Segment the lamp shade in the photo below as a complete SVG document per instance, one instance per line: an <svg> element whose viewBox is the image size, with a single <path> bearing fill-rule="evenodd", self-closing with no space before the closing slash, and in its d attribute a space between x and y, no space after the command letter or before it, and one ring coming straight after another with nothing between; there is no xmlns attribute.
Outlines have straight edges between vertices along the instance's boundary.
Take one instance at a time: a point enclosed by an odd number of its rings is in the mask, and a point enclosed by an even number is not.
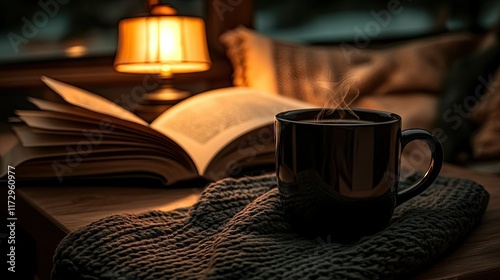
<svg viewBox="0 0 500 280"><path fill-rule="evenodd" d="M119 25L119 38L117 51L114 63L115 70L119 72L134 73L143 73L157 74L169 76L173 73L184 73L204 71L210 69L211 63L207 48L204 22L201 18L172 15L151 15L153 16L131 18L122 20Z"/></svg>

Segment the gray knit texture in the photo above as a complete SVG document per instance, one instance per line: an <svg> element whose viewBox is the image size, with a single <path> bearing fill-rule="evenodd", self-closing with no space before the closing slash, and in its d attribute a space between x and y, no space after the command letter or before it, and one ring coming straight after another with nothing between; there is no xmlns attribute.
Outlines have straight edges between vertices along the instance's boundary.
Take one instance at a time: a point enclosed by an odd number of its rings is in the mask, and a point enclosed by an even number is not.
<svg viewBox="0 0 500 280"><path fill-rule="evenodd" d="M141 279L392 279L414 273L452 248L464 238L480 220L488 204L489 195L482 187L474 182L462 179L439 177L429 189L397 208L391 224L379 233L365 237L353 244L344 245L333 243L327 238L305 239L293 232L282 211L274 174L237 179L225 179L208 186L194 206L168 212L152 211L137 215L123 214L104 218L69 234L60 244L54 257L53 279L120 279L124 280ZM402 186L409 185L403 180Z"/></svg>

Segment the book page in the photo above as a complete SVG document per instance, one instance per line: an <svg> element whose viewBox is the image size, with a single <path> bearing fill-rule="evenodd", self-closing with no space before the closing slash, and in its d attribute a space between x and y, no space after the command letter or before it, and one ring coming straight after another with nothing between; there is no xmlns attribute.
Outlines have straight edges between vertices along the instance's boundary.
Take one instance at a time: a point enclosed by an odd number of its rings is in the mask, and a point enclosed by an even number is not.
<svg viewBox="0 0 500 280"><path fill-rule="evenodd" d="M226 145L238 137L256 128L273 123L275 115L280 112L293 109L313 107L313 105L296 100L280 96L264 93L256 89L232 87L214 90L194 96L174 106L158 117L150 126L174 140L191 156L199 171L200 175L203 175L212 158Z"/></svg>
<svg viewBox="0 0 500 280"><path fill-rule="evenodd" d="M118 145L131 147L136 146L148 147L157 149L159 147L150 141L146 141L143 139L134 138L127 134L121 133L103 134L102 131L99 135L95 130L93 132L84 130L77 133L65 132L57 134L46 133L46 130L39 133L34 129L26 125L14 125L12 128L24 147L39 147L62 146L73 145L77 146L80 142L85 143L90 143L94 145L99 145L103 143L107 145Z"/></svg>
<svg viewBox="0 0 500 280"><path fill-rule="evenodd" d="M148 138L154 141L172 141L169 139L165 139L164 135L155 130L141 124L134 123L126 120L116 118L112 116L91 111L78 107L70 105L56 103L29 97L28 100L43 111L34 111L21 113L23 116L36 114L39 117L62 119L61 118L71 121L84 122L90 122L98 125L103 122L108 125L114 126L118 126L123 130L131 132L123 136L132 140L139 138L144 139ZM118 132L113 134L118 135Z"/></svg>
<svg viewBox="0 0 500 280"><path fill-rule="evenodd" d="M149 124L137 116L116 104L104 98L79 88L66 84L44 76L40 77L44 83L61 96L64 100L73 105L92 111L112 116L121 119L147 126Z"/></svg>

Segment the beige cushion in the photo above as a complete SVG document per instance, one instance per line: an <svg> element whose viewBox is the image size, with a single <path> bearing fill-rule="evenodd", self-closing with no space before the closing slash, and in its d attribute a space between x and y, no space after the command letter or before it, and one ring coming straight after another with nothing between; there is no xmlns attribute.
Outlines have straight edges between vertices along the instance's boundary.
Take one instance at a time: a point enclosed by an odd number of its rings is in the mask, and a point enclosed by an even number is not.
<svg viewBox="0 0 500 280"><path fill-rule="evenodd" d="M236 86L246 86L307 101L318 106L341 107L351 106L384 110L401 114L404 120L404 127L413 127L432 128L437 96L440 91L442 78L452 61L457 57L470 51L477 43L477 37L470 34L451 34L413 41L380 49L358 49L346 44L324 47L303 45L273 40L244 27L240 27L225 33L221 36L221 42L227 47L227 54L233 64L234 72L233 81Z"/></svg>

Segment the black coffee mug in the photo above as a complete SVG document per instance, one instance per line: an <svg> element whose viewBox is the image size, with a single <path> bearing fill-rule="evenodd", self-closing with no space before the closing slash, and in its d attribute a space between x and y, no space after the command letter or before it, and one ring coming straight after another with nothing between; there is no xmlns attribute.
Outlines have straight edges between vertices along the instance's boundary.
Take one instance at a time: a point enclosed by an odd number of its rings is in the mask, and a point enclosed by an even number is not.
<svg viewBox="0 0 500 280"><path fill-rule="evenodd" d="M280 113L275 117L276 149L276 168L279 191L283 209L294 230L303 235L315 238L323 236L339 242L352 242L363 236L378 232L389 224L395 207L424 191L437 177L441 168L443 159L442 145L436 137L425 130L417 129L401 130L401 117L393 113L360 109L348 110L337 109L328 110L317 108L289 111ZM402 149L412 140L421 140L426 142L431 150L432 158L427 172L414 185L403 191L398 189Z"/></svg>

